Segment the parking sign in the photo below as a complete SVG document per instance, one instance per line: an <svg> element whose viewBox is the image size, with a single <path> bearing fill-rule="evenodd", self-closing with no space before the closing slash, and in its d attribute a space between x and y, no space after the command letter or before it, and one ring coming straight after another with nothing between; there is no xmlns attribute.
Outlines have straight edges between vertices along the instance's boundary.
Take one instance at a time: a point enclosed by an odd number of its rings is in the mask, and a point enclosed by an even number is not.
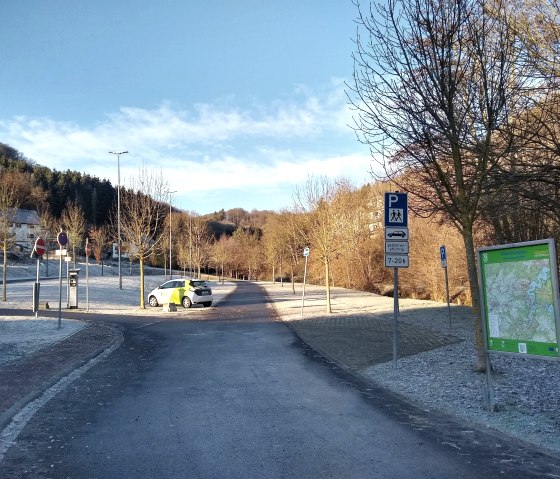
<svg viewBox="0 0 560 479"><path fill-rule="evenodd" d="M384 199L385 200L384 207L385 227L402 227L400 228L408 227L408 197L407 193L390 192L386 192Z"/></svg>

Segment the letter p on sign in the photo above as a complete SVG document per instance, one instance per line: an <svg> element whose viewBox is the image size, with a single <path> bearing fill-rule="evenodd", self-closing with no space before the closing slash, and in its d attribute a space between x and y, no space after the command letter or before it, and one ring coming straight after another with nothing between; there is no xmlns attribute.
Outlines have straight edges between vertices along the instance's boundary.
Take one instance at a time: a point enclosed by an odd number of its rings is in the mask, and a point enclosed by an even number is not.
<svg viewBox="0 0 560 479"><path fill-rule="evenodd" d="M407 193L386 192L384 199L384 209L385 227L408 227L408 198Z"/></svg>

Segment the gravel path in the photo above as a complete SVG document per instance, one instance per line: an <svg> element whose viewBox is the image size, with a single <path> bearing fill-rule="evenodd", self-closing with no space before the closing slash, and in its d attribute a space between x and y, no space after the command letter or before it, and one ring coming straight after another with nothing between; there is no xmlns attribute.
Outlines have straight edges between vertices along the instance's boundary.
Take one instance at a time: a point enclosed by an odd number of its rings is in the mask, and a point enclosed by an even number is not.
<svg viewBox="0 0 560 479"><path fill-rule="evenodd" d="M376 363L358 365L354 372L404 397L425 409L436 410L461 418L482 428L490 428L544 448L556 455L560 454L560 362L501 355L492 355L496 411L488 412L485 402L486 374L475 373L474 327L470 308L451 305L451 326L446 304L402 298L400 302L399 334L409 326L422 331L430 331L435 338L446 339L443 346L403 357L399 357L396 371L391 357ZM377 330L380 322L386 322L386 330L392 323L394 299L335 287L332 292L332 313L327 315L324 288L307 285L304 313L301 317L302 289L298 284L295 296L289 284L262 283L281 318L290 322L296 332L302 331L304 336L309 324L320 321L354 324L359 322L363 331ZM332 350L331 359L344 363L345 357L337 357L337 350Z"/></svg>

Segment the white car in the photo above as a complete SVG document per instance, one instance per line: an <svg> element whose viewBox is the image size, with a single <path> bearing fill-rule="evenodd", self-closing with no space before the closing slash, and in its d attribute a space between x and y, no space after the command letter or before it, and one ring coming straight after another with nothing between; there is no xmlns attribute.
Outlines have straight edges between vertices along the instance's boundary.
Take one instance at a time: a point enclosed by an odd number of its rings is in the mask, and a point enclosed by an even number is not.
<svg viewBox="0 0 560 479"><path fill-rule="evenodd" d="M211 306L213 301L212 291L205 281L198 279L184 278L182 279L170 280L164 283L150 292L148 296L148 301L151 307L155 307L159 305L168 303L181 304L186 308L190 308L194 304L201 304L205 307Z"/></svg>

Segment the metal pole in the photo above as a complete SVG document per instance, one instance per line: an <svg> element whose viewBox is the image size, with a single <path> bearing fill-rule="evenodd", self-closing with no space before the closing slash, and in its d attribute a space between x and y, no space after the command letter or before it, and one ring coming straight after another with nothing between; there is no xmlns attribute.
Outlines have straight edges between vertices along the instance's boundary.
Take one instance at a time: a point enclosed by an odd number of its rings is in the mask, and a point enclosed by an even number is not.
<svg viewBox="0 0 560 479"><path fill-rule="evenodd" d="M494 392L492 372L491 368L491 364L488 351L485 351L486 361L486 378L487 382L486 393L486 401L488 408L490 412L494 412L495 408L494 399Z"/></svg>
<svg viewBox="0 0 560 479"><path fill-rule="evenodd" d="M393 294L394 298L394 304L393 327L393 363L395 370L397 367L397 335L398 331L397 327L398 313L399 306L398 295L398 268L394 268L394 290Z"/></svg>
<svg viewBox="0 0 560 479"><path fill-rule="evenodd" d="M118 162L118 199L117 197L118 203L118 261L118 265L119 285L119 289L123 290L122 289L122 281L121 258L121 233L120 210L120 154L117 154Z"/></svg>
<svg viewBox="0 0 560 479"><path fill-rule="evenodd" d="M90 312L89 311L89 255L87 252L89 244L89 240L90 239L86 238L86 311Z"/></svg>
<svg viewBox="0 0 560 479"><path fill-rule="evenodd" d="M62 247L60 247L60 249L59 254L60 252L59 261L59 299L58 318L58 325L57 329L61 329L61 312L62 290Z"/></svg>
<svg viewBox="0 0 560 479"><path fill-rule="evenodd" d="M118 234L118 240L117 238L118 246L118 263L119 285L119 289L123 290L122 289L122 281L121 258L121 232L120 209L120 155L128 153L128 151L122 151L118 152L110 152L108 153L117 155L118 173L118 180L117 203L117 212Z"/></svg>
<svg viewBox="0 0 560 479"><path fill-rule="evenodd" d="M172 279L172 236L171 215L171 199L170 201L170 206L169 204L170 209L169 226L169 261L170 275L170 279Z"/></svg>
<svg viewBox="0 0 560 479"><path fill-rule="evenodd" d="M37 256L36 277L35 289L34 293L34 301L35 317L38 317L39 304L40 284L40 261L39 256Z"/></svg>
<svg viewBox="0 0 560 479"><path fill-rule="evenodd" d="M69 309L69 263L68 259L70 259L67 254L67 257L65 258L66 266L67 266L66 269L66 298L67 304L66 308Z"/></svg>
<svg viewBox="0 0 560 479"><path fill-rule="evenodd" d="M171 197L170 195L169 210L169 215L170 213L169 220L169 261L170 275L170 279L172 279L172 226L172 210ZM176 191L172 191L170 194L171 195L177 192Z"/></svg>
<svg viewBox="0 0 560 479"><path fill-rule="evenodd" d="M307 261L308 257L306 255L305 257L304 276L303 289L302 296L301 315L302 316L303 316L304 302L305 293L306 277L307 265Z"/></svg>
<svg viewBox="0 0 560 479"><path fill-rule="evenodd" d="M445 273L446 291L446 296L448 309L449 323L450 330L452 326L451 315L450 301L449 292L448 272L448 271L447 267L444 268Z"/></svg>

